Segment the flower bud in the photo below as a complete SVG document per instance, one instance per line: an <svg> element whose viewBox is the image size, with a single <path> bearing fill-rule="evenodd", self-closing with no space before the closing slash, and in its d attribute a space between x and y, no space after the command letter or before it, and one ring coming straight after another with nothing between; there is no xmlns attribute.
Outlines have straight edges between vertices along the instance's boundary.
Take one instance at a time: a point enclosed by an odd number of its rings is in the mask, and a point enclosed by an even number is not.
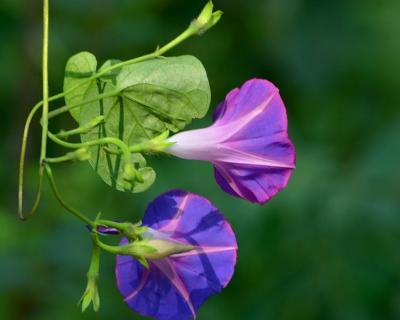
<svg viewBox="0 0 400 320"><path fill-rule="evenodd" d="M97 276L91 277L88 274L88 280L86 289L84 293L79 302L81 304L82 312L84 312L89 306L92 302L94 311L98 312L100 305L100 299L97 284Z"/></svg>
<svg viewBox="0 0 400 320"><path fill-rule="evenodd" d="M193 250L193 246L184 244L176 241L168 240L156 239L151 240L147 240L135 241L125 246L126 253L135 257L141 257L145 259L161 259L171 255L185 252Z"/></svg>
<svg viewBox="0 0 400 320"><path fill-rule="evenodd" d="M144 181L142 177L139 173L135 168L133 164L129 162L126 162L123 169L123 179L128 183L131 185L133 185L137 182L143 183L142 182Z"/></svg>
<svg viewBox="0 0 400 320"><path fill-rule="evenodd" d="M67 153L66 156L70 161L86 161L91 159L91 154L88 148L84 147L85 148L80 148L72 152Z"/></svg>
<svg viewBox="0 0 400 320"><path fill-rule="evenodd" d="M82 312L84 312L89 306L92 303L94 311L98 312L100 305L100 300L98 288L97 283L99 276L100 254L100 248L96 244L93 248L92 256L90 265L89 270L87 274L87 285L84 293L81 298L79 302L81 304Z"/></svg>
<svg viewBox="0 0 400 320"><path fill-rule="evenodd" d="M130 240L132 241L134 240L143 239L143 235L147 230L148 232L148 227L146 226L141 225L141 222L140 222L136 224L126 223L124 223L123 226L122 231L125 236Z"/></svg>
<svg viewBox="0 0 400 320"><path fill-rule="evenodd" d="M210 20L212 16L213 10L214 5L213 5L212 1L209 1L205 6L202 11L199 15L197 19L197 21L199 24L200 25L206 25Z"/></svg>
<svg viewBox="0 0 400 320"><path fill-rule="evenodd" d="M202 34L215 25L220 19L223 13L223 12L219 10L214 12L213 13L213 8L214 6L212 2L213 1L209 1L203 9L198 18L193 21L191 25L191 27L195 29L198 34Z"/></svg>
<svg viewBox="0 0 400 320"><path fill-rule="evenodd" d="M125 245L121 247L122 253L128 255L132 255L140 261L150 259L161 259L171 255L186 252L193 250L193 246L171 239L167 233L162 232L146 227L145 228L141 235L142 240L134 241ZM140 226L138 230L141 230Z"/></svg>

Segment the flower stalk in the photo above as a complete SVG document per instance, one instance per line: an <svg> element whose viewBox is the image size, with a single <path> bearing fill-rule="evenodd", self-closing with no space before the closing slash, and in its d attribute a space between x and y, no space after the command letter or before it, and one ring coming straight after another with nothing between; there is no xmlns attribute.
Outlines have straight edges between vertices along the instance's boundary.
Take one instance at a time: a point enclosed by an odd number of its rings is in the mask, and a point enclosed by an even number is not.
<svg viewBox="0 0 400 320"><path fill-rule="evenodd" d="M43 0L43 41L42 64L43 92L43 100L42 117L43 121L42 128L42 134L41 147L40 162L43 162L46 157L47 138L48 126L49 101L48 68L48 59L49 25L49 0Z"/></svg>

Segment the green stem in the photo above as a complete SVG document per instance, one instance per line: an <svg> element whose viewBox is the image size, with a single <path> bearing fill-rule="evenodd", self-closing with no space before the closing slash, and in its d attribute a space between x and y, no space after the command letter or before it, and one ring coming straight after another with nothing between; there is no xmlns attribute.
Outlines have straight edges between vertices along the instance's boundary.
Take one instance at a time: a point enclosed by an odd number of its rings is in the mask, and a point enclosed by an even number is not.
<svg viewBox="0 0 400 320"><path fill-rule="evenodd" d="M82 143L73 143L64 141L60 139L56 136L50 132L48 132L48 135L51 140L56 143L67 148L73 148L71 149L79 148L83 148L98 145L113 144L120 148L122 152L125 159L125 160L129 160L131 158L131 154L129 148L124 142L117 138L111 137L106 137Z"/></svg>
<svg viewBox="0 0 400 320"><path fill-rule="evenodd" d="M95 236L93 234L93 246L91 260L88 272L87 274L88 280L92 279L97 280L98 276L99 276L100 256L101 251L95 240Z"/></svg>
<svg viewBox="0 0 400 320"><path fill-rule="evenodd" d="M197 31L191 24L188 28L174 39L162 47L155 51L156 57L161 56L165 53L194 35L196 35Z"/></svg>
<svg viewBox="0 0 400 320"><path fill-rule="evenodd" d="M132 64L159 57L165 53L181 43L197 33L197 31L191 24L186 30L174 39L162 47L157 49L155 52L148 54L119 63L111 66L103 70L88 78L84 81L72 87L68 90L63 93L65 95L75 90L79 87L84 84L92 81L116 69Z"/></svg>
<svg viewBox="0 0 400 320"><path fill-rule="evenodd" d="M39 182L34 204L26 216L24 215L23 210L24 179L25 163L27 145L30 127L34 116L43 105L43 100L42 102L37 103L30 112L25 123L24 128L22 139L20 154L18 186L18 210L19 216L21 220L26 220L35 213L40 201L41 193L41 183L43 176L44 170L40 168L39 175ZM60 95L57 95L49 99L49 102L53 101L59 98Z"/></svg>
<svg viewBox="0 0 400 320"><path fill-rule="evenodd" d="M104 122L105 117L101 115L96 117L87 123L78 127L74 129L68 130L67 131L61 130L56 136L60 138L67 138L74 135L85 134L89 132L93 129L99 125Z"/></svg>
<svg viewBox="0 0 400 320"><path fill-rule="evenodd" d="M37 210L40 203L41 198L41 194L43 182L44 170L43 166L40 166L39 171L39 178L35 197L34 202L31 208L26 215L24 214L23 209L23 184L19 186L18 197L18 214L20 219L24 221L28 220ZM22 171L19 172L23 172L23 169Z"/></svg>
<svg viewBox="0 0 400 320"><path fill-rule="evenodd" d="M50 167L48 164L44 164L48 178L54 194L57 199L61 205L63 207L69 212L77 218L93 228L95 227L95 223L90 219L83 214L66 203L66 202L61 195L55 183L55 181Z"/></svg>
<svg viewBox="0 0 400 320"><path fill-rule="evenodd" d="M20 156L19 168L18 185L18 212L20 220L27 220L36 211L38 206L40 202L41 195L41 191L43 176L43 169L39 169L39 181L36 194L34 203L32 207L29 211L25 217L23 210L24 186L24 174L26 151L29 131L32 120L35 114L39 109L42 103L39 103L32 109L27 118L24 128L21 147Z"/></svg>
<svg viewBox="0 0 400 320"><path fill-rule="evenodd" d="M94 234L94 237L93 238L97 246L101 248L103 250L109 253L116 254L121 254L121 248L118 246L112 246L105 244L99 240L99 239L96 233L92 233Z"/></svg>
<svg viewBox="0 0 400 320"><path fill-rule="evenodd" d="M26 220L35 213L40 202L41 194L41 190L44 171L42 167L39 171L39 181L34 203L26 216L24 215L23 208L24 180L24 174L26 151L30 126L33 118L38 110L43 106L43 119L47 119L48 107L49 102L56 100L62 97L62 93L56 95L50 98L48 96L48 40L49 18L49 5L48 0L44 0L43 13L44 26L43 29L43 67L42 65L43 73L43 100L36 104L30 112L27 118L24 128L20 153L19 173L18 184L18 213L21 220ZM42 136L41 153L40 158L42 162L46 157L46 149L47 139L48 121L45 121L45 124L42 129Z"/></svg>
<svg viewBox="0 0 400 320"><path fill-rule="evenodd" d="M51 164L56 164L71 161L71 158L68 154L63 156L52 158L47 158L46 157L45 162Z"/></svg>
<svg viewBox="0 0 400 320"><path fill-rule="evenodd" d="M43 99L42 120L43 118L42 133L41 148L40 159L41 163L46 157L47 137L48 128L49 96L48 86L49 88L48 79L48 53L49 31L49 0L43 0L43 44L42 65L43 87Z"/></svg>
<svg viewBox="0 0 400 320"><path fill-rule="evenodd" d="M35 213L39 204L41 196L41 192L43 173L43 169L39 173L39 181L34 204L27 214L25 216L23 210L24 186L24 177L26 153L30 127L34 117L41 107L45 105L43 100L34 106L30 112L25 123L22 138L19 166L18 187L18 213L21 220L26 220ZM54 117L61 113L80 106L87 104L118 94L120 92L114 91L116 92L110 92L106 94L98 96L94 99L87 100L67 107L67 106L48 113L47 115L47 119ZM48 135L48 121L43 121L43 116L41 117L42 128ZM42 139L41 158L41 162L43 161L42 156L42 151L46 156L46 148L43 149L43 145L47 145L47 138L44 144ZM62 97L62 93L48 99L48 103ZM59 143L63 141L59 140L57 143ZM75 149L75 146L71 147Z"/></svg>
<svg viewBox="0 0 400 320"><path fill-rule="evenodd" d="M189 38L197 34L198 30L191 25L188 28L174 39L162 47L151 53L116 64L104 69L101 71L86 79L78 84L63 92L49 98L49 102L50 101L56 100L64 97L68 94L72 92L81 86L98 78L114 70L128 65L145 61L151 59L157 58L161 56L167 52L183 42ZM41 102L38 103L41 104Z"/></svg>
<svg viewBox="0 0 400 320"><path fill-rule="evenodd" d="M84 106L97 101L116 96L120 93L120 90L117 90L113 91L98 95L94 98L85 100L75 104L67 105L52 111L48 114L48 118L51 119L61 114L76 108Z"/></svg>
<svg viewBox="0 0 400 320"><path fill-rule="evenodd" d="M135 153L148 152L153 151L153 150L149 144L143 143L139 143L141 144L136 144L128 147L130 152L131 153ZM104 147L105 151L111 154L115 155L119 155L121 154L121 150L113 150L107 147Z"/></svg>
<svg viewBox="0 0 400 320"><path fill-rule="evenodd" d="M60 145L66 148L72 149L76 149L81 148L85 144L83 143L73 143L65 141L59 138L54 134L50 132L48 132L48 135L51 140L55 143Z"/></svg>
<svg viewBox="0 0 400 320"><path fill-rule="evenodd" d="M102 225L114 228L120 231L122 231L126 229L126 225L129 223L121 223L113 221L107 220L99 220L97 221L98 225Z"/></svg>
<svg viewBox="0 0 400 320"><path fill-rule="evenodd" d="M149 145L150 144L143 143L141 144L137 144L129 147L129 149L131 153L135 153L144 152L150 150Z"/></svg>

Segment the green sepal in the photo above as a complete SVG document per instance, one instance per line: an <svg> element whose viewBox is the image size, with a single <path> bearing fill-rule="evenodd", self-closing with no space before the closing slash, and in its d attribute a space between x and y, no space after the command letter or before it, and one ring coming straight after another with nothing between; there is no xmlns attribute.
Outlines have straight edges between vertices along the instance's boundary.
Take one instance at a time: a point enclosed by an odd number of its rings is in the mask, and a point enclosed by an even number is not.
<svg viewBox="0 0 400 320"><path fill-rule="evenodd" d="M68 153L67 155L69 155L71 159L71 161L86 161L91 159L91 154L88 148L84 147L85 148L80 148L73 152Z"/></svg>
<svg viewBox="0 0 400 320"><path fill-rule="evenodd" d="M157 153L162 152L169 147L175 143L173 142L169 142L165 141L169 136L169 132L168 130L157 136L150 141L148 149L148 152L153 152Z"/></svg>
<svg viewBox="0 0 400 320"><path fill-rule="evenodd" d="M213 11L214 6L211 0L205 6L199 16L192 23L190 27L194 29L196 33L200 35L204 33L218 23L222 16L223 12L219 10L214 12Z"/></svg>
<svg viewBox="0 0 400 320"><path fill-rule="evenodd" d="M139 262L140 263L147 269L149 269L149 264L147 260L143 257L136 257L136 258Z"/></svg>
<svg viewBox="0 0 400 320"><path fill-rule="evenodd" d="M86 289L78 304L80 304L82 312L85 312L92 302L93 310L97 313L100 307L100 298L99 293L97 287L98 286L93 283L89 283L89 281Z"/></svg>

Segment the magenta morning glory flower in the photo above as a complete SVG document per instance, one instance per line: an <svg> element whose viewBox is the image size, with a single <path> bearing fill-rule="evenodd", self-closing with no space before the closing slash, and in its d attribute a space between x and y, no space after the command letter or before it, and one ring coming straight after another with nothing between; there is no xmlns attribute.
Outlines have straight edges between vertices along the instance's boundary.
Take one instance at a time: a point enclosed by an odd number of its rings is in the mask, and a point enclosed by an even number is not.
<svg viewBox="0 0 400 320"><path fill-rule="evenodd" d="M178 243L187 247L193 246L193 250L168 256L160 259L152 259L148 257L149 269L146 268L134 258L128 255L118 255L116 268L117 286L128 306L143 316L148 316L160 320L183 320L195 318L197 311L201 305L210 295L220 292L229 282L233 274L236 261L237 247L235 236L229 224L218 210L206 199L197 195L178 190L173 190L159 196L148 207L143 219L143 225L150 227L143 235L151 239L149 243L160 241L166 243ZM119 245L126 245L129 241L124 238Z"/></svg>
<svg viewBox="0 0 400 320"><path fill-rule="evenodd" d="M259 79L253 79L248 81L239 89L232 90L214 112L214 124L207 128L183 132L170 137L167 141L175 144L166 149L167 152L181 158L188 159L210 161L214 166L216 180L223 190L235 196L261 204L265 203L287 184L295 165L295 150L288 136L286 110L277 88L270 81Z"/></svg>

